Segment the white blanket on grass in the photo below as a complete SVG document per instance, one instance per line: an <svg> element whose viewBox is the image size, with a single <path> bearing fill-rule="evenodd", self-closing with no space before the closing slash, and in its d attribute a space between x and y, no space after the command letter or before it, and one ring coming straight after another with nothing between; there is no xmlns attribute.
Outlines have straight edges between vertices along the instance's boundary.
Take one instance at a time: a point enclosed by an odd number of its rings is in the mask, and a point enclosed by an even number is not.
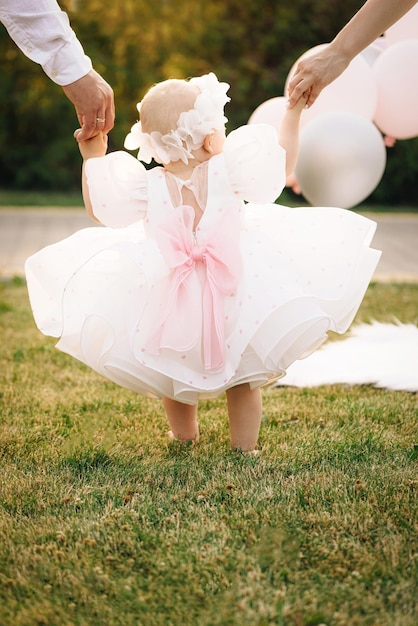
<svg viewBox="0 0 418 626"><path fill-rule="evenodd" d="M376 387L414 392L418 392L418 327L413 324L371 322L353 327L347 338L339 341L329 342L323 347L305 359L297 361L289 367L286 376L276 384L281 386L311 387L330 384L340 384L355 385L368 384Z"/></svg>

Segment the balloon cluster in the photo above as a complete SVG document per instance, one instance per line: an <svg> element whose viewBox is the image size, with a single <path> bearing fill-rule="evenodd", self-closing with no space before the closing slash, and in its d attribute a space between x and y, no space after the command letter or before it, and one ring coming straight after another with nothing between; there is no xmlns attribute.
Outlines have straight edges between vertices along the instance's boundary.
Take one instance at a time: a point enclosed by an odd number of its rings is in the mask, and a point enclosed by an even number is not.
<svg viewBox="0 0 418 626"><path fill-rule="evenodd" d="M318 206L338 206L342 208L350 208L357 205L370 195L380 182L386 166L386 147L392 146L397 139L407 139L418 136L418 3L382 36L355 58L341 75L323 90L312 107L302 112L299 157L295 172L286 182L298 193L302 193L309 203ZM250 117L249 123L269 123L279 129L286 107L287 98L283 96L270 99L260 105ZM284 93L288 93L288 85L300 60L325 48L329 44L322 44L305 52L293 65L287 77Z"/></svg>

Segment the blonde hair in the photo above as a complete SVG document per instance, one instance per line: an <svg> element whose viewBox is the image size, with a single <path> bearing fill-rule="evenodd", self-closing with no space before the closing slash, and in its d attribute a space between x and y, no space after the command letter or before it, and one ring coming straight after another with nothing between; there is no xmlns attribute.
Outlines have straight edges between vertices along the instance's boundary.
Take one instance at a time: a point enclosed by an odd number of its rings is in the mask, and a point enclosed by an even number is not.
<svg viewBox="0 0 418 626"><path fill-rule="evenodd" d="M143 132L149 133L157 131L163 135L167 134L176 129L179 118L182 113L193 109L196 99L200 92L199 88L188 81L180 79L169 79L151 87L145 95L141 103L140 114L141 125Z"/></svg>

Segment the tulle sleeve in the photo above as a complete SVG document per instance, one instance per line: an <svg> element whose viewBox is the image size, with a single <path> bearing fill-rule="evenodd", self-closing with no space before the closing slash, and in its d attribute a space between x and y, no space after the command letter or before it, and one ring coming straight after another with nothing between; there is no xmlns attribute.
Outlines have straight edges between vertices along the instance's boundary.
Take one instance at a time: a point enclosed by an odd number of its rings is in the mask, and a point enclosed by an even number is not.
<svg viewBox="0 0 418 626"><path fill-rule="evenodd" d="M257 203L274 202L281 193L285 185L285 161L286 157L284 149L279 145L276 131L272 126L265 124L253 124L238 128L227 136L223 151L230 182L236 195L244 200Z"/></svg>
<svg viewBox="0 0 418 626"><path fill-rule="evenodd" d="M143 219L146 213L148 193L147 184L147 170L136 158L125 152L117 151L102 157L87 159L85 167L88 187L94 215L103 224L114 228L127 226Z"/></svg>

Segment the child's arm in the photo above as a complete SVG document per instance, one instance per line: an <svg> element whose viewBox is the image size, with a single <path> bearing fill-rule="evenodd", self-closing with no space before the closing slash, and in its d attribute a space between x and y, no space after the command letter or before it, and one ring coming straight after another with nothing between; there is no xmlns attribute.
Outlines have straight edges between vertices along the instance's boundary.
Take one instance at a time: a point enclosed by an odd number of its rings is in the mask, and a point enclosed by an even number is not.
<svg viewBox="0 0 418 626"><path fill-rule="evenodd" d="M95 222L100 223L100 221L95 217L92 206L85 171L85 163L90 158L102 157L106 154L107 146L107 135L101 132L99 134L88 140L79 142L79 148L83 158L82 177L82 194L87 214ZM77 130L75 134L76 137Z"/></svg>
<svg viewBox="0 0 418 626"><path fill-rule="evenodd" d="M299 133L300 117L303 109L304 109L307 99L306 97L302 96L293 108L288 108L286 111L281 124L279 132L279 144L286 150L286 177L293 173L296 166L299 149Z"/></svg>

